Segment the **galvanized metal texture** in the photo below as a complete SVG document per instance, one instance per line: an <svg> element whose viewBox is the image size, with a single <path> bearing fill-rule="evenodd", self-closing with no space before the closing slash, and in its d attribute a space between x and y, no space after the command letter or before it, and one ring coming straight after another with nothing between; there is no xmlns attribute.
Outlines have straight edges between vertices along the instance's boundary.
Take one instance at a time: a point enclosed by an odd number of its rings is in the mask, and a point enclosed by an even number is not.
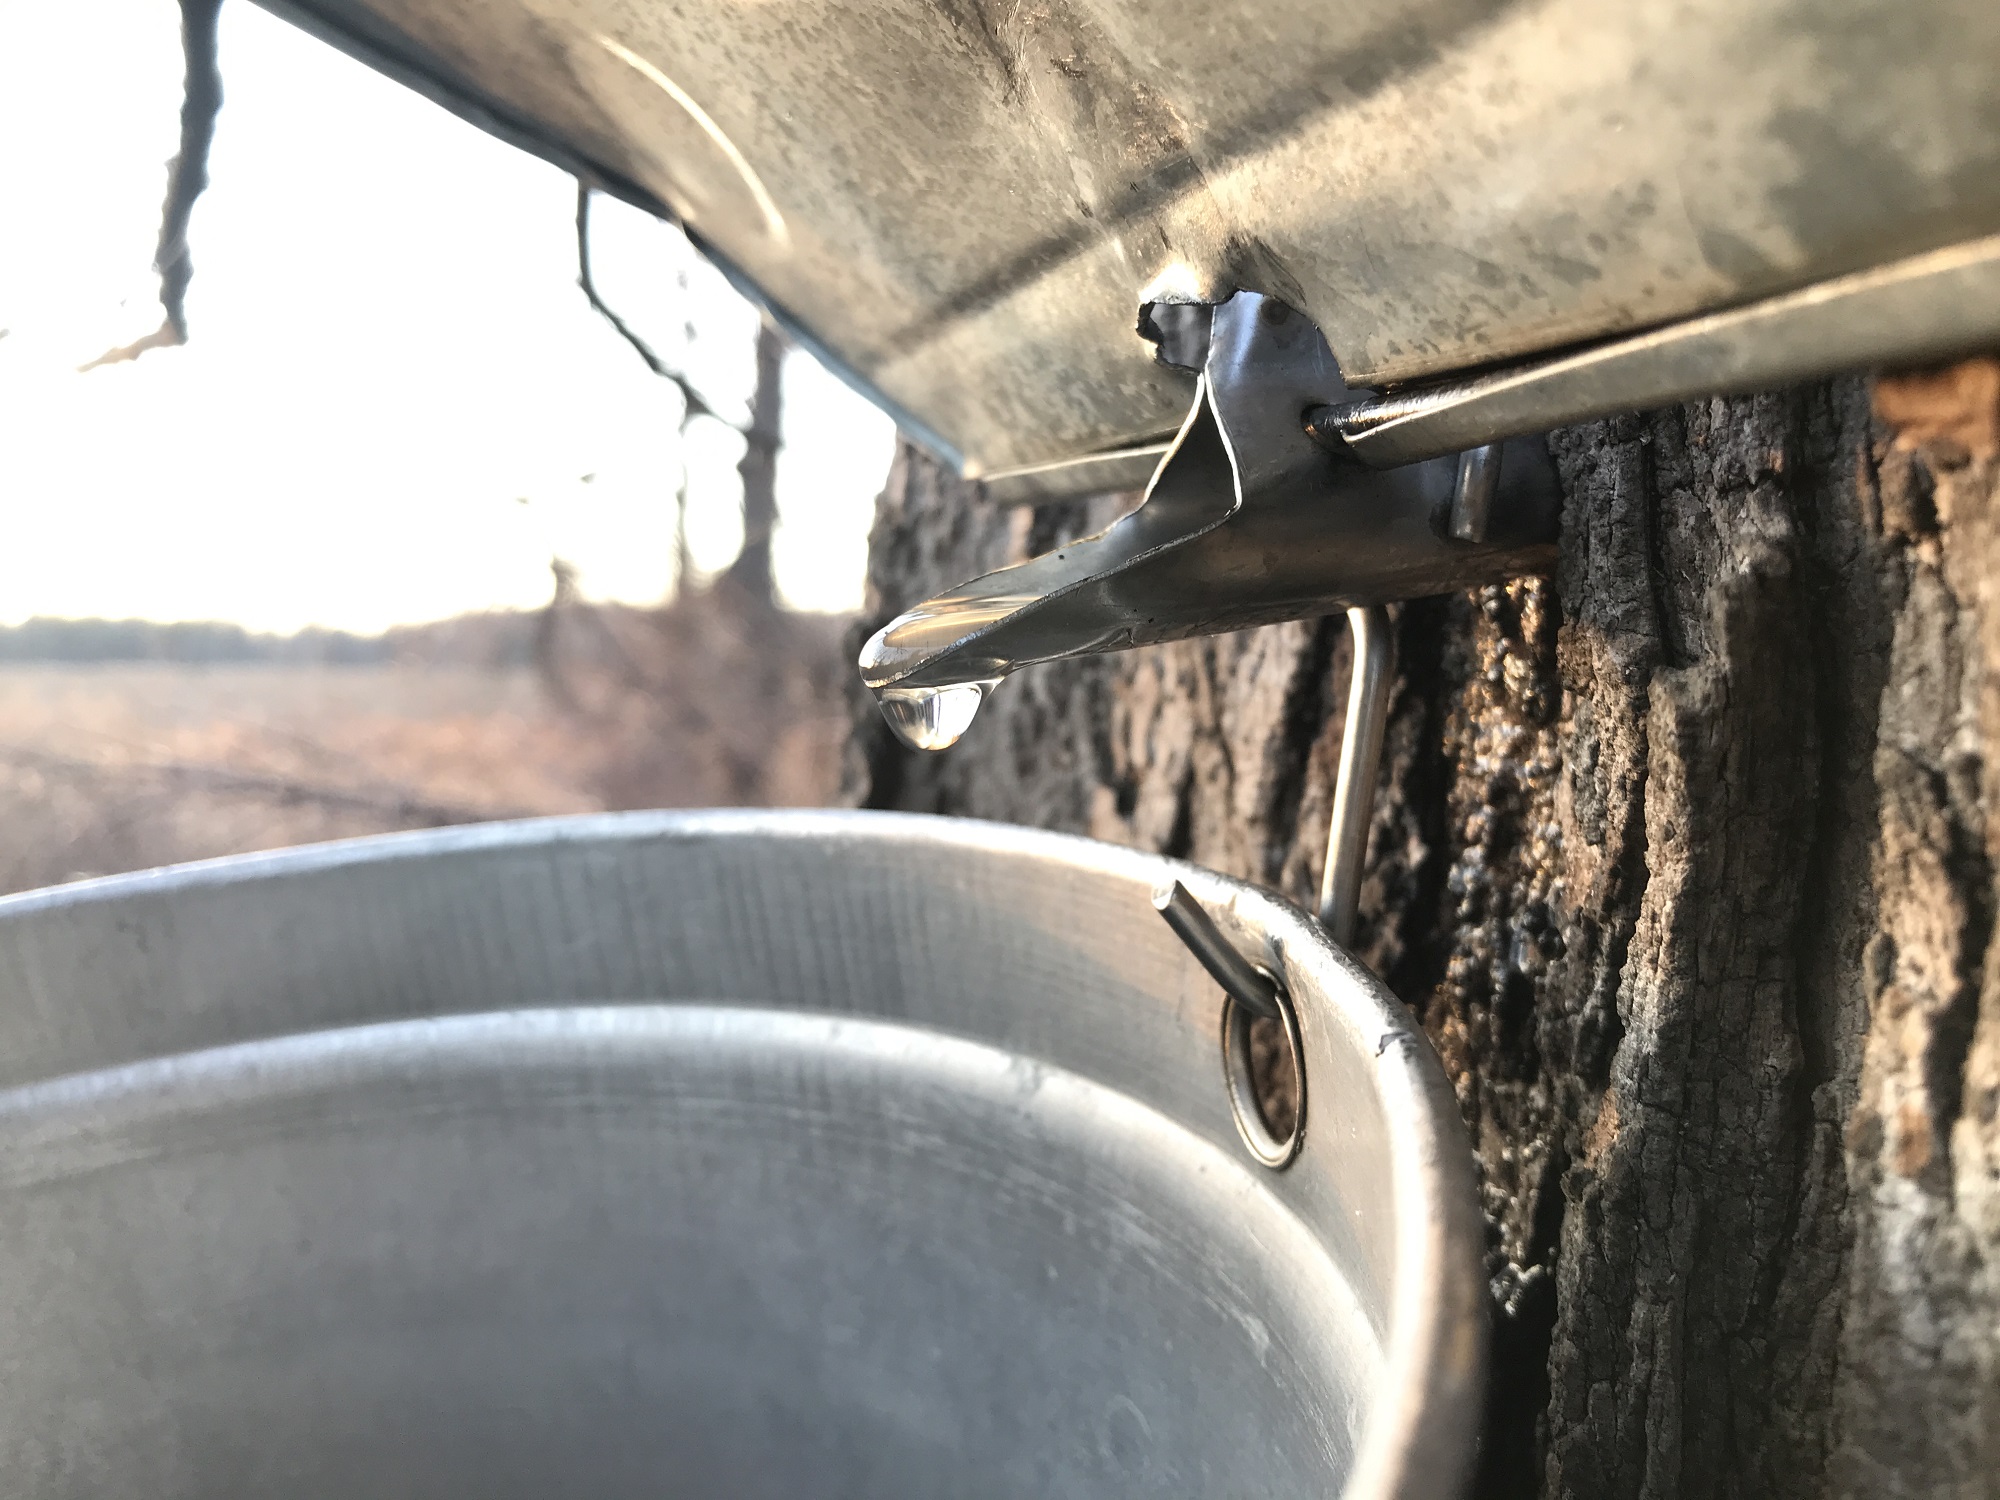
<svg viewBox="0 0 2000 1500"><path fill-rule="evenodd" d="M638 201L673 211L800 330L981 474L1125 447L1173 429L1184 396L1132 331L1141 300L1217 300L1238 286L1282 297L1318 323L1354 385L1426 379L1714 311L2000 231L2000 111L1990 82L2000 53L2000 7L1987 0L1686 0L1668 7L1581 0L1199 0L1067 0L1028 7L989 0L794 0L756 5L693 0L266 0L472 118Z"/></svg>
<svg viewBox="0 0 2000 1500"><path fill-rule="evenodd" d="M981 481L987 500L1000 505L1034 504L1127 491L1143 491L1171 447L1171 439L1073 459L987 474Z"/></svg>
<svg viewBox="0 0 2000 1500"><path fill-rule="evenodd" d="M0 1463L9 1496L872 1495L876 1494L1448 1496L1466 1474L1478 1413L1484 1308L1469 1156L1447 1082L1404 1008L1299 911L1266 893L1172 861L1022 829L884 814L642 814L442 830L113 878L0 900L0 1345L9 1351ZM1295 1161L1272 1172L1238 1143L1219 1055L1221 995L1151 908L1152 890L1177 879L1291 994L1313 1103Z"/></svg>
<svg viewBox="0 0 2000 1500"><path fill-rule="evenodd" d="M1102 533L971 581L892 620L865 645L859 662L870 688L924 689L995 679L1028 664L1438 593L1545 569L1553 562L1561 499L1553 464L1539 438L1508 443L1482 540L1459 542L1446 534L1459 463L1444 458L1383 472L1312 440L1300 421L1305 410L1351 396L1324 340L1308 320L1275 299L1243 291L1213 310L1213 334L1193 407L1139 508Z"/></svg>
<svg viewBox="0 0 2000 1500"><path fill-rule="evenodd" d="M1538 432L1597 416L1655 408L1696 397L1767 389L1874 363L1918 364L2000 346L2000 235L1862 272L1802 291L1548 360L1463 381L1316 411L1307 424L1317 435L1378 466L1392 467L1459 450L1474 442Z"/></svg>

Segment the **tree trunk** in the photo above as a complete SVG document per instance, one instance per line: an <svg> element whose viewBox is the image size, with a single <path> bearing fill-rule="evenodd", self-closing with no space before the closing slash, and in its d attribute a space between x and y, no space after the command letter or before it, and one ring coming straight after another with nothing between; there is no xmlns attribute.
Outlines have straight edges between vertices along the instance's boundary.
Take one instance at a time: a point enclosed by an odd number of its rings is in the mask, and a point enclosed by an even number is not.
<svg viewBox="0 0 2000 1500"><path fill-rule="evenodd" d="M1982 1495L2000 1493L2000 959L1989 953L2000 815L2000 556L2000 365L1980 361L1925 378L1848 382L1586 425L1551 439L1568 491L1559 576L1400 607L1398 681L1356 947L1421 1018L1453 1080L1480 1163L1496 1338L1479 1492L1491 1496ZM1059 827L1190 858L1311 902L1323 853L1348 666L1344 624L1332 619L1032 669L1004 686L963 744L939 757L904 752L863 709L850 759L854 801ZM1104 525L1132 498L1003 511L906 448L882 497L872 549L869 629L932 591Z"/></svg>
<svg viewBox="0 0 2000 1500"><path fill-rule="evenodd" d="M755 377L748 428L744 430L745 450L738 467L743 489L744 543L725 575L746 599L769 607L774 601L772 542L777 523L776 464L782 441L782 376L786 341L775 325L767 320L760 322L755 347Z"/></svg>

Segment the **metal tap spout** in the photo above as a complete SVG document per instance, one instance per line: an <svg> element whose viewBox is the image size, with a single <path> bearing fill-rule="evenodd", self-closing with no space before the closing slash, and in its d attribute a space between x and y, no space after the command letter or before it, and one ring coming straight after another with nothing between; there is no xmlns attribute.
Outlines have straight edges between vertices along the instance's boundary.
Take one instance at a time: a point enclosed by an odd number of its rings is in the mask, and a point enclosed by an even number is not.
<svg viewBox="0 0 2000 1500"><path fill-rule="evenodd" d="M876 632L861 653L861 674L897 723L896 703L936 710L940 695L969 689L965 721L992 682L1028 664L1320 615L1358 606L1431 595L1551 567L1561 499L1555 471L1540 438L1516 439L1483 451L1470 465L1451 455L1383 470L1307 432L1307 412L1356 403L1369 393L1350 391L1323 336L1309 319L1272 297L1240 291L1216 307L1192 407L1136 508L1104 531L929 599Z"/></svg>

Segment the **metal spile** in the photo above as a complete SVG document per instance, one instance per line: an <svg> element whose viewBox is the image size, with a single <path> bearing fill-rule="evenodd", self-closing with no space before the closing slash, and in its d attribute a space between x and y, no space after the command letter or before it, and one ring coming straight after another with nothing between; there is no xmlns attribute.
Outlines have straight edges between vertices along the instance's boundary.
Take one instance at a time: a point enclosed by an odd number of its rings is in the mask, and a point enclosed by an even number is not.
<svg viewBox="0 0 2000 1500"><path fill-rule="evenodd" d="M1370 467L1336 438L1319 442L1306 429L1307 412L1354 405L1370 394L1349 389L1322 334L1309 320L1275 298L1243 290L1215 307L1192 407L1135 510L1102 532L925 601L875 634L860 655L862 678L877 695L905 702L944 689L994 681L1025 665L1427 596L1551 568L1561 505L1557 475L1541 438L1518 438L1486 448L1468 466L1455 454L1388 469Z"/></svg>

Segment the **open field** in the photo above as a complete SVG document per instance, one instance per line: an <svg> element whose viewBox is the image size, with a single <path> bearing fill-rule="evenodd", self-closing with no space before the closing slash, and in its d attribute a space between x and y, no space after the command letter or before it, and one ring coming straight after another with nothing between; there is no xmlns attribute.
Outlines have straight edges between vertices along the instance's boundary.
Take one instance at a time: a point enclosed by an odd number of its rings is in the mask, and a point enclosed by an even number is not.
<svg viewBox="0 0 2000 1500"><path fill-rule="evenodd" d="M591 810L604 805L589 786L577 728L549 708L531 671L386 666L306 667L111 663L0 666L0 889L17 890L85 875L366 833L487 818Z"/></svg>
<svg viewBox="0 0 2000 1500"><path fill-rule="evenodd" d="M592 606L567 597L541 613L464 616L369 637L253 637L232 626L43 620L0 630L0 892L192 859L393 830L512 817L650 806L820 805L836 798L846 737L850 649L838 618L789 614L725 589L711 589L652 610Z"/></svg>

